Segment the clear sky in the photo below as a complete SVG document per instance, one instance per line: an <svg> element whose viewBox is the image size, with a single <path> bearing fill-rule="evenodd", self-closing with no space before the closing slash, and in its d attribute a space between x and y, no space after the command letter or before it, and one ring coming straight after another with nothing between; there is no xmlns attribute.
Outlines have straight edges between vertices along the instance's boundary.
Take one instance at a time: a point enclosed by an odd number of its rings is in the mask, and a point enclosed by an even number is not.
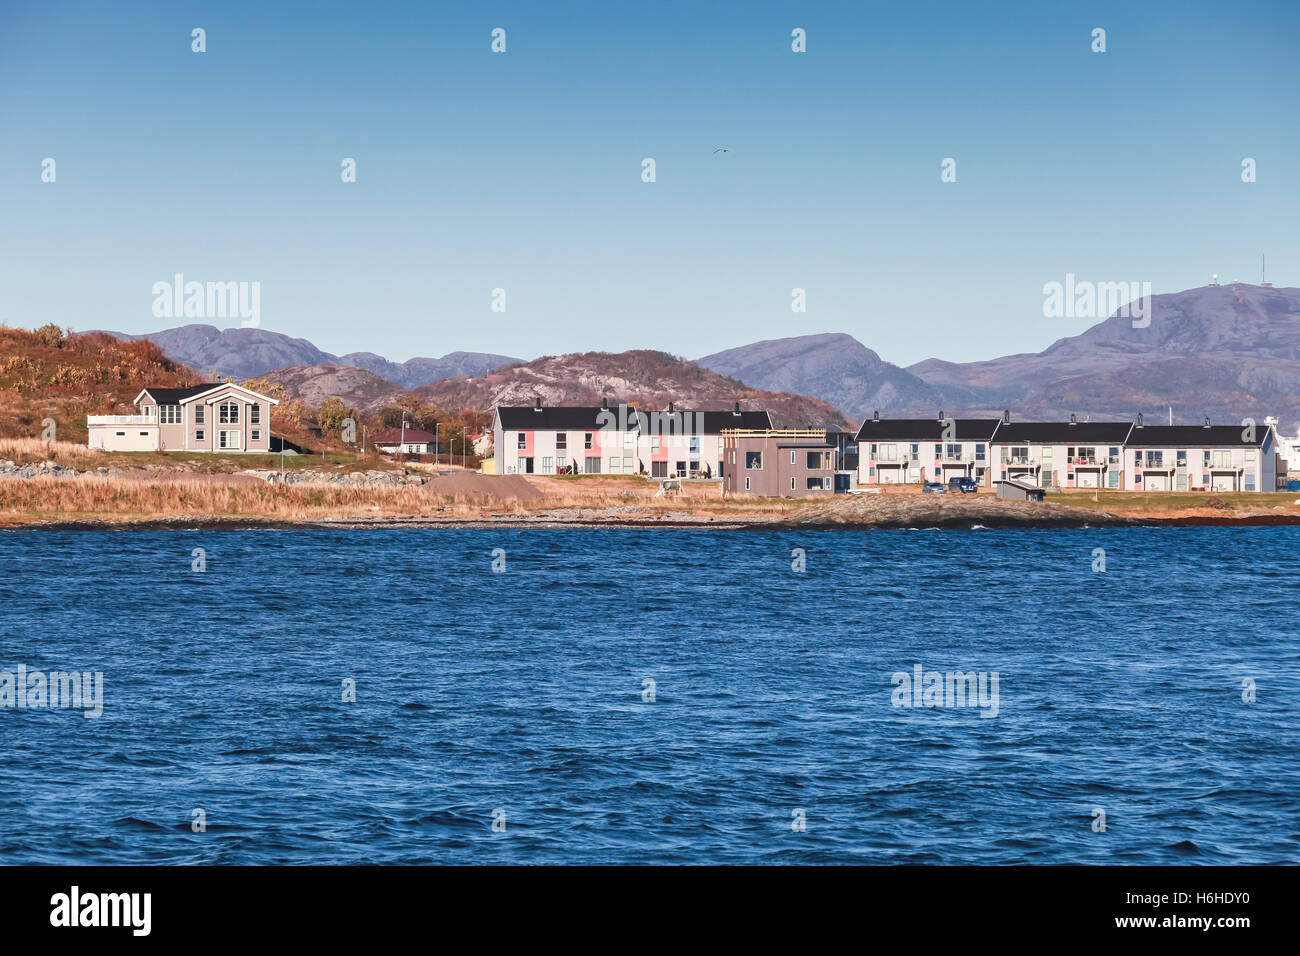
<svg viewBox="0 0 1300 956"><path fill-rule="evenodd" d="M1040 348L1093 322L1043 318L1043 285L1071 274L1096 281L1150 281L1156 293L1204 285L1212 273L1257 282L1262 251L1275 285L1300 285L1299 2L1158 2L660 3L121 3L6 0L0 20L0 322L144 333L186 321L154 319L152 285L182 272L188 280L261 282L261 327L308 339L328 351L373 350L396 360L462 349L524 356L592 349L656 348L691 357L765 338L843 330L900 365L933 356L963 361ZM943 158L957 160L957 183L939 181ZM343 158L356 158L357 183L340 182ZM206 29L207 53L191 52L192 28ZM1257 182L1241 182L1242 158L1257 160ZM807 53L791 52L793 28L807 30ZM807 312L791 312L792 288L806 289ZM505 288L507 312L490 312L492 289ZM642 158L655 158L657 182L641 182ZM506 29L506 53L490 52L494 27ZM56 159L57 182L41 182L43 158ZM1091 52L1093 28L1106 29L1106 53Z"/></svg>

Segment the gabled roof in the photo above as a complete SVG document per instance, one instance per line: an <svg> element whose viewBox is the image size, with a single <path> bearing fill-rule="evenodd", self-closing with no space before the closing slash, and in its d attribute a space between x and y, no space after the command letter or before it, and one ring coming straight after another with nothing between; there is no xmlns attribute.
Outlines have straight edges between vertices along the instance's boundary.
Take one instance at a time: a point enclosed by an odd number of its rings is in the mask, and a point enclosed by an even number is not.
<svg viewBox="0 0 1300 956"><path fill-rule="evenodd" d="M705 411L675 408L672 412L661 410L656 420L654 412L647 412L649 419L646 434L696 434L715 435L726 429L772 429L770 414L766 411L742 410Z"/></svg>
<svg viewBox="0 0 1300 956"><path fill-rule="evenodd" d="M698 434L718 434L726 428L771 429L772 423L768 411L702 411L691 409L658 410L652 411L627 406L624 415L630 430L640 430L638 412L645 417L645 434L687 433L692 430L679 431L677 424L671 425L669 415L682 416L675 421L686 422L685 415L690 412L692 429ZM608 408L591 406L499 406L496 410L504 430L598 430L613 417L617 423L620 417L619 406L611 404Z"/></svg>
<svg viewBox="0 0 1300 956"><path fill-rule="evenodd" d="M504 430L598 430L602 421L608 421L608 417L599 421L602 411L612 414L617 418L618 412L617 406L604 409L599 407L575 406L498 406L497 412ZM629 407L628 412L629 419L633 411Z"/></svg>
<svg viewBox="0 0 1300 956"><path fill-rule="evenodd" d="M870 419L864 422L858 431L856 438L857 442L902 441L943 441L945 422L937 418L922 419ZM999 425L999 420L995 418L966 419L966 418L953 419L954 428L953 441L991 440Z"/></svg>
<svg viewBox="0 0 1300 956"><path fill-rule="evenodd" d="M137 395L134 403L138 404L141 397L147 395L157 404L163 405L180 403L184 399L192 397L218 387L223 383L206 383L184 388L168 388L146 387Z"/></svg>
<svg viewBox="0 0 1300 956"><path fill-rule="evenodd" d="M1000 444L1102 444L1118 446L1125 444L1134 425L1130 422L1078 422L1074 424L1067 422L1013 422L999 424L995 440Z"/></svg>
<svg viewBox="0 0 1300 956"><path fill-rule="evenodd" d="M232 382L203 383L202 384L186 388L167 388L145 387L136 397L133 404L138 404L142 396L148 395L156 404L163 405L188 403L210 393L214 393L226 387L237 390L273 405L278 405L280 401Z"/></svg>
<svg viewBox="0 0 1300 956"><path fill-rule="evenodd" d="M1155 426L1134 427L1128 441L1129 446L1142 448L1149 447L1165 448L1170 447L1193 448L1220 447L1260 447L1268 437L1268 427L1258 426L1255 430L1255 439L1247 442L1243 437L1243 427L1229 425L1215 426Z"/></svg>

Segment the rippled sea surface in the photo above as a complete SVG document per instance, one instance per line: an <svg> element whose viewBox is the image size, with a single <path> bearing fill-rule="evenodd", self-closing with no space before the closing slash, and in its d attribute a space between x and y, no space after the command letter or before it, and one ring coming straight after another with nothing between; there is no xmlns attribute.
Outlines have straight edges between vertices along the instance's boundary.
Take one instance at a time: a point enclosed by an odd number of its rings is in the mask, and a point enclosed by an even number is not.
<svg viewBox="0 0 1300 956"><path fill-rule="evenodd" d="M779 532L407 529L366 531L0 532L0 669L103 671L104 714L89 720L78 710L0 707L0 863L1295 863L1300 856L1298 530L1192 529ZM897 707L893 674L925 671L998 673L997 706ZM794 548L806 550L806 572L792 571ZM192 571L194 548L205 550L206 571ZM355 680L355 702L344 701L344 681Z"/></svg>

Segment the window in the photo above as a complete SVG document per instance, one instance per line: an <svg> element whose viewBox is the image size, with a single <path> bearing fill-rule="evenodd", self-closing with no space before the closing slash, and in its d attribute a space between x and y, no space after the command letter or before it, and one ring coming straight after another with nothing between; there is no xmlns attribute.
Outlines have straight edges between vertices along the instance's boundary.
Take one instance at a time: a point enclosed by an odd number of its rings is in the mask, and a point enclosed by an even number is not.
<svg viewBox="0 0 1300 956"><path fill-rule="evenodd" d="M976 446L975 460L982 462L986 460L986 446L982 443L977 443Z"/></svg>
<svg viewBox="0 0 1300 956"><path fill-rule="evenodd" d="M1012 446L1009 450L1009 462L1013 464L1028 464L1029 460L1029 450L1028 446ZM1004 453L1008 450L1004 448ZM1004 461L1008 460L1004 457Z"/></svg>
<svg viewBox="0 0 1300 956"><path fill-rule="evenodd" d="M689 440L689 454L699 454L700 450L700 441L698 436L691 436Z"/></svg>
<svg viewBox="0 0 1300 956"><path fill-rule="evenodd" d="M633 457L623 457L622 461L623 463L623 469L624 473L630 474L634 473L633 462Z"/></svg>
<svg viewBox="0 0 1300 956"><path fill-rule="evenodd" d="M661 452L661 437L658 435L652 435L650 439L650 449L652 454Z"/></svg>
<svg viewBox="0 0 1300 956"><path fill-rule="evenodd" d="M1255 483L1255 476L1252 472L1245 475L1245 491L1256 491Z"/></svg>
<svg viewBox="0 0 1300 956"><path fill-rule="evenodd" d="M806 453L806 468L809 470L828 470L832 468L832 454L828 451L811 451Z"/></svg>
<svg viewBox="0 0 1300 956"><path fill-rule="evenodd" d="M1146 467L1151 468L1159 468L1163 467L1163 451L1157 450L1156 451L1148 450L1146 453Z"/></svg>
<svg viewBox="0 0 1300 956"><path fill-rule="evenodd" d="M1245 456L1245 464L1248 469L1254 469L1257 465L1257 451L1251 449L1246 451Z"/></svg>
<svg viewBox="0 0 1300 956"><path fill-rule="evenodd" d="M137 434L142 437L148 437L150 433L146 431L141 431Z"/></svg>
<svg viewBox="0 0 1300 956"><path fill-rule="evenodd" d="M1187 452L1184 448L1176 452L1176 465L1180 468L1185 468L1187 465ZM1185 488L1180 490L1186 490Z"/></svg>
<svg viewBox="0 0 1300 956"><path fill-rule="evenodd" d="M590 450L593 448L593 433L587 431L584 435L584 450Z"/></svg>
<svg viewBox="0 0 1300 956"><path fill-rule="evenodd" d="M920 447L918 443L912 443L910 446L910 461L920 461Z"/></svg>
<svg viewBox="0 0 1300 956"><path fill-rule="evenodd" d="M762 467L762 451L750 451L745 453L745 466L747 470L760 470Z"/></svg>
<svg viewBox="0 0 1300 956"><path fill-rule="evenodd" d="M1109 448L1109 463L1118 463L1120 452L1118 447L1113 446Z"/></svg>
<svg viewBox="0 0 1300 956"><path fill-rule="evenodd" d="M201 425L205 424L206 407L202 405L194 405L194 416L195 424Z"/></svg>
<svg viewBox="0 0 1300 956"><path fill-rule="evenodd" d="M552 473L554 469L554 461L552 457L544 457L542 459L542 473L547 474Z"/></svg>
<svg viewBox="0 0 1300 956"><path fill-rule="evenodd" d="M526 433L521 431L517 435L517 450L524 450L527 444L526 437Z"/></svg>
<svg viewBox="0 0 1300 956"><path fill-rule="evenodd" d="M656 478L667 478L667 461L652 461L651 466L651 477Z"/></svg>
<svg viewBox="0 0 1300 956"><path fill-rule="evenodd" d="M224 424L237 424L239 421L239 404L232 402L222 403L219 407L219 423Z"/></svg>
<svg viewBox="0 0 1300 956"><path fill-rule="evenodd" d="M555 447L557 451L567 451L567 432L557 432L555 440Z"/></svg>
<svg viewBox="0 0 1300 956"><path fill-rule="evenodd" d="M1009 454L1009 450L1006 446L1000 447L1000 462L1005 465L1008 461Z"/></svg>
<svg viewBox="0 0 1300 956"><path fill-rule="evenodd" d="M617 473L621 473L621 464L622 460L621 457L609 457L609 473L613 474Z"/></svg>
<svg viewBox="0 0 1300 956"><path fill-rule="evenodd" d="M127 436L125 431L120 431L115 433L116 438L117 437L123 437Z"/></svg>
<svg viewBox="0 0 1300 956"><path fill-rule="evenodd" d="M699 469L699 459L693 459L689 461L690 474L694 474L698 473Z"/></svg>
<svg viewBox="0 0 1300 956"><path fill-rule="evenodd" d="M585 460L584 472L588 474L599 474L601 470L600 466L601 462L601 458L588 456Z"/></svg>
<svg viewBox="0 0 1300 956"><path fill-rule="evenodd" d="M1211 466L1211 451L1205 450L1203 453L1203 467L1208 468Z"/></svg>
<svg viewBox="0 0 1300 956"><path fill-rule="evenodd" d="M260 424L260 404L256 403L250 404L249 413L249 420L250 424Z"/></svg>
<svg viewBox="0 0 1300 956"><path fill-rule="evenodd" d="M634 434L629 431L623 434L623 445L625 448L634 446Z"/></svg>
<svg viewBox="0 0 1300 956"><path fill-rule="evenodd" d="M790 490L795 492L796 488L796 479L792 476L790 479Z"/></svg>
<svg viewBox="0 0 1300 956"><path fill-rule="evenodd" d="M686 461L676 461L676 474L680 477L686 474Z"/></svg>
<svg viewBox="0 0 1300 956"><path fill-rule="evenodd" d="M1175 486L1175 490L1180 491L1188 491L1188 480L1186 474L1180 474L1176 476Z"/></svg>
<svg viewBox="0 0 1300 956"><path fill-rule="evenodd" d="M936 459L941 458L942 454L942 444L935 443L934 448L934 455Z"/></svg>
<svg viewBox="0 0 1300 956"><path fill-rule="evenodd" d="M194 434L194 438L196 442L205 442L205 429L197 429Z"/></svg>
<svg viewBox="0 0 1300 956"><path fill-rule="evenodd" d="M236 449L240 448L240 432L236 430L222 430L218 432L219 438L219 448Z"/></svg>
<svg viewBox="0 0 1300 956"><path fill-rule="evenodd" d="M791 450L790 455L790 464L795 466L796 462L796 451Z"/></svg>
<svg viewBox="0 0 1300 956"><path fill-rule="evenodd" d="M1118 488L1119 480L1119 472L1113 470L1108 473L1108 484L1110 488Z"/></svg>
<svg viewBox="0 0 1300 956"><path fill-rule="evenodd" d="M821 477L807 477L807 490L827 490L829 487L829 479Z"/></svg>
<svg viewBox="0 0 1300 956"><path fill-rule="evenodd" d="M1096 463L1096 447L1091 447L1081 446L1076 449L1076 458L1081 462L1091 464Z"/></svg>
<svg viewBox="0 0 1300 956"><path fill-rule="evenodd" d="M159 420L160 424L177 424L181 423L181 409L179 405L163 405L159 407Z"/></svg>
<svg viewBox="0 0 1300 956"><path fill-rule="evenodd" d="M751 479L747 476L745 479L745 491L749 491L751 487Z"/></svg>
<svg viewBox="0 0 1300 956"><path fill-rule="evenodd" d="M1046 464L1052 461L1053 457L1053 452L1054 450L1052 446L1044 446L1041 451L1040 457L1042 462ZM1028 450L1026 447L1026 457Z"/></svg>
<svg viewBox="0 0 1300 956"><path fill-rule="evenodd" d="M260 441L260 430L251 430L250 439L252 441ZM411 450L415 450L417 446L411 446Z"/></svg>
<svg viewBox="0 0 1300 956"><path fill-rule="evenodd" d="M962 445L959 443L947 444L945 450L945 456L947 460L956 461L961 459L962 455Z"/></svg>

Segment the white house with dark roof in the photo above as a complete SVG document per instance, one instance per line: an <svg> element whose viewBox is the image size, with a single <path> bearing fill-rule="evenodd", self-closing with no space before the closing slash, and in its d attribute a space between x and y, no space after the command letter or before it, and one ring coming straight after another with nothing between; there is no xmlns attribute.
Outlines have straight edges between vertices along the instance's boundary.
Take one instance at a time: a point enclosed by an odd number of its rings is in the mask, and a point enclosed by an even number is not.
<svg viewBox="0 0 1300 956"><path fill-rule="evenodd" d="M994 460L990 473L990 481L1013 480L1045 488L1124 488L1123 471L1123 452L1134 425L1130 422L1079 422L1073 414L1068 422L1011 422L1008 412L998 425L993 441Z"/></svg>
<svg viewBox="0 0 1300 956"><path fill-rule="evenodd" d="M1271 426L1212 426L1207 418L1202 426L1142 425L1141 416L1132 431L1124 453L1124 468L1134 491L1276 491L1278 470L1285 476L1285 462L1279 459L1277 436Z"/></svg>
<svg viewBox="0 0 1300 956"><path fill-rule="evenodd" d="M534 406L498 406L494 412L493 441L496 474L643 474L650 477L720 477L723 467L722 433L724 429L772 427L767 411L739 410L684 410L671 405L664 411L642 411L624 404L593 406L543 406L539 400Z"/></svg>
<svg viewBox="0 0 1300 956"><path fill-rule="evenodd" d="M930 481L945 482L954 477L970 477L983 485L990 463L990 447L1000 421L996 418L960 419L944 418L942 414L933 419L882 419L876 411L873 418L864 422L857 432L859 484L900 484Z"/></svg>
<svg viewBox="0 0 1300 956"><path fill-rule="evenodd" d="M89 447L115 451L187 451L229 453L264 453L270 450L270 411L279 401L233 383L207 383L185 388L145 388L134 399L138 414L87 416Z"/></svg>

